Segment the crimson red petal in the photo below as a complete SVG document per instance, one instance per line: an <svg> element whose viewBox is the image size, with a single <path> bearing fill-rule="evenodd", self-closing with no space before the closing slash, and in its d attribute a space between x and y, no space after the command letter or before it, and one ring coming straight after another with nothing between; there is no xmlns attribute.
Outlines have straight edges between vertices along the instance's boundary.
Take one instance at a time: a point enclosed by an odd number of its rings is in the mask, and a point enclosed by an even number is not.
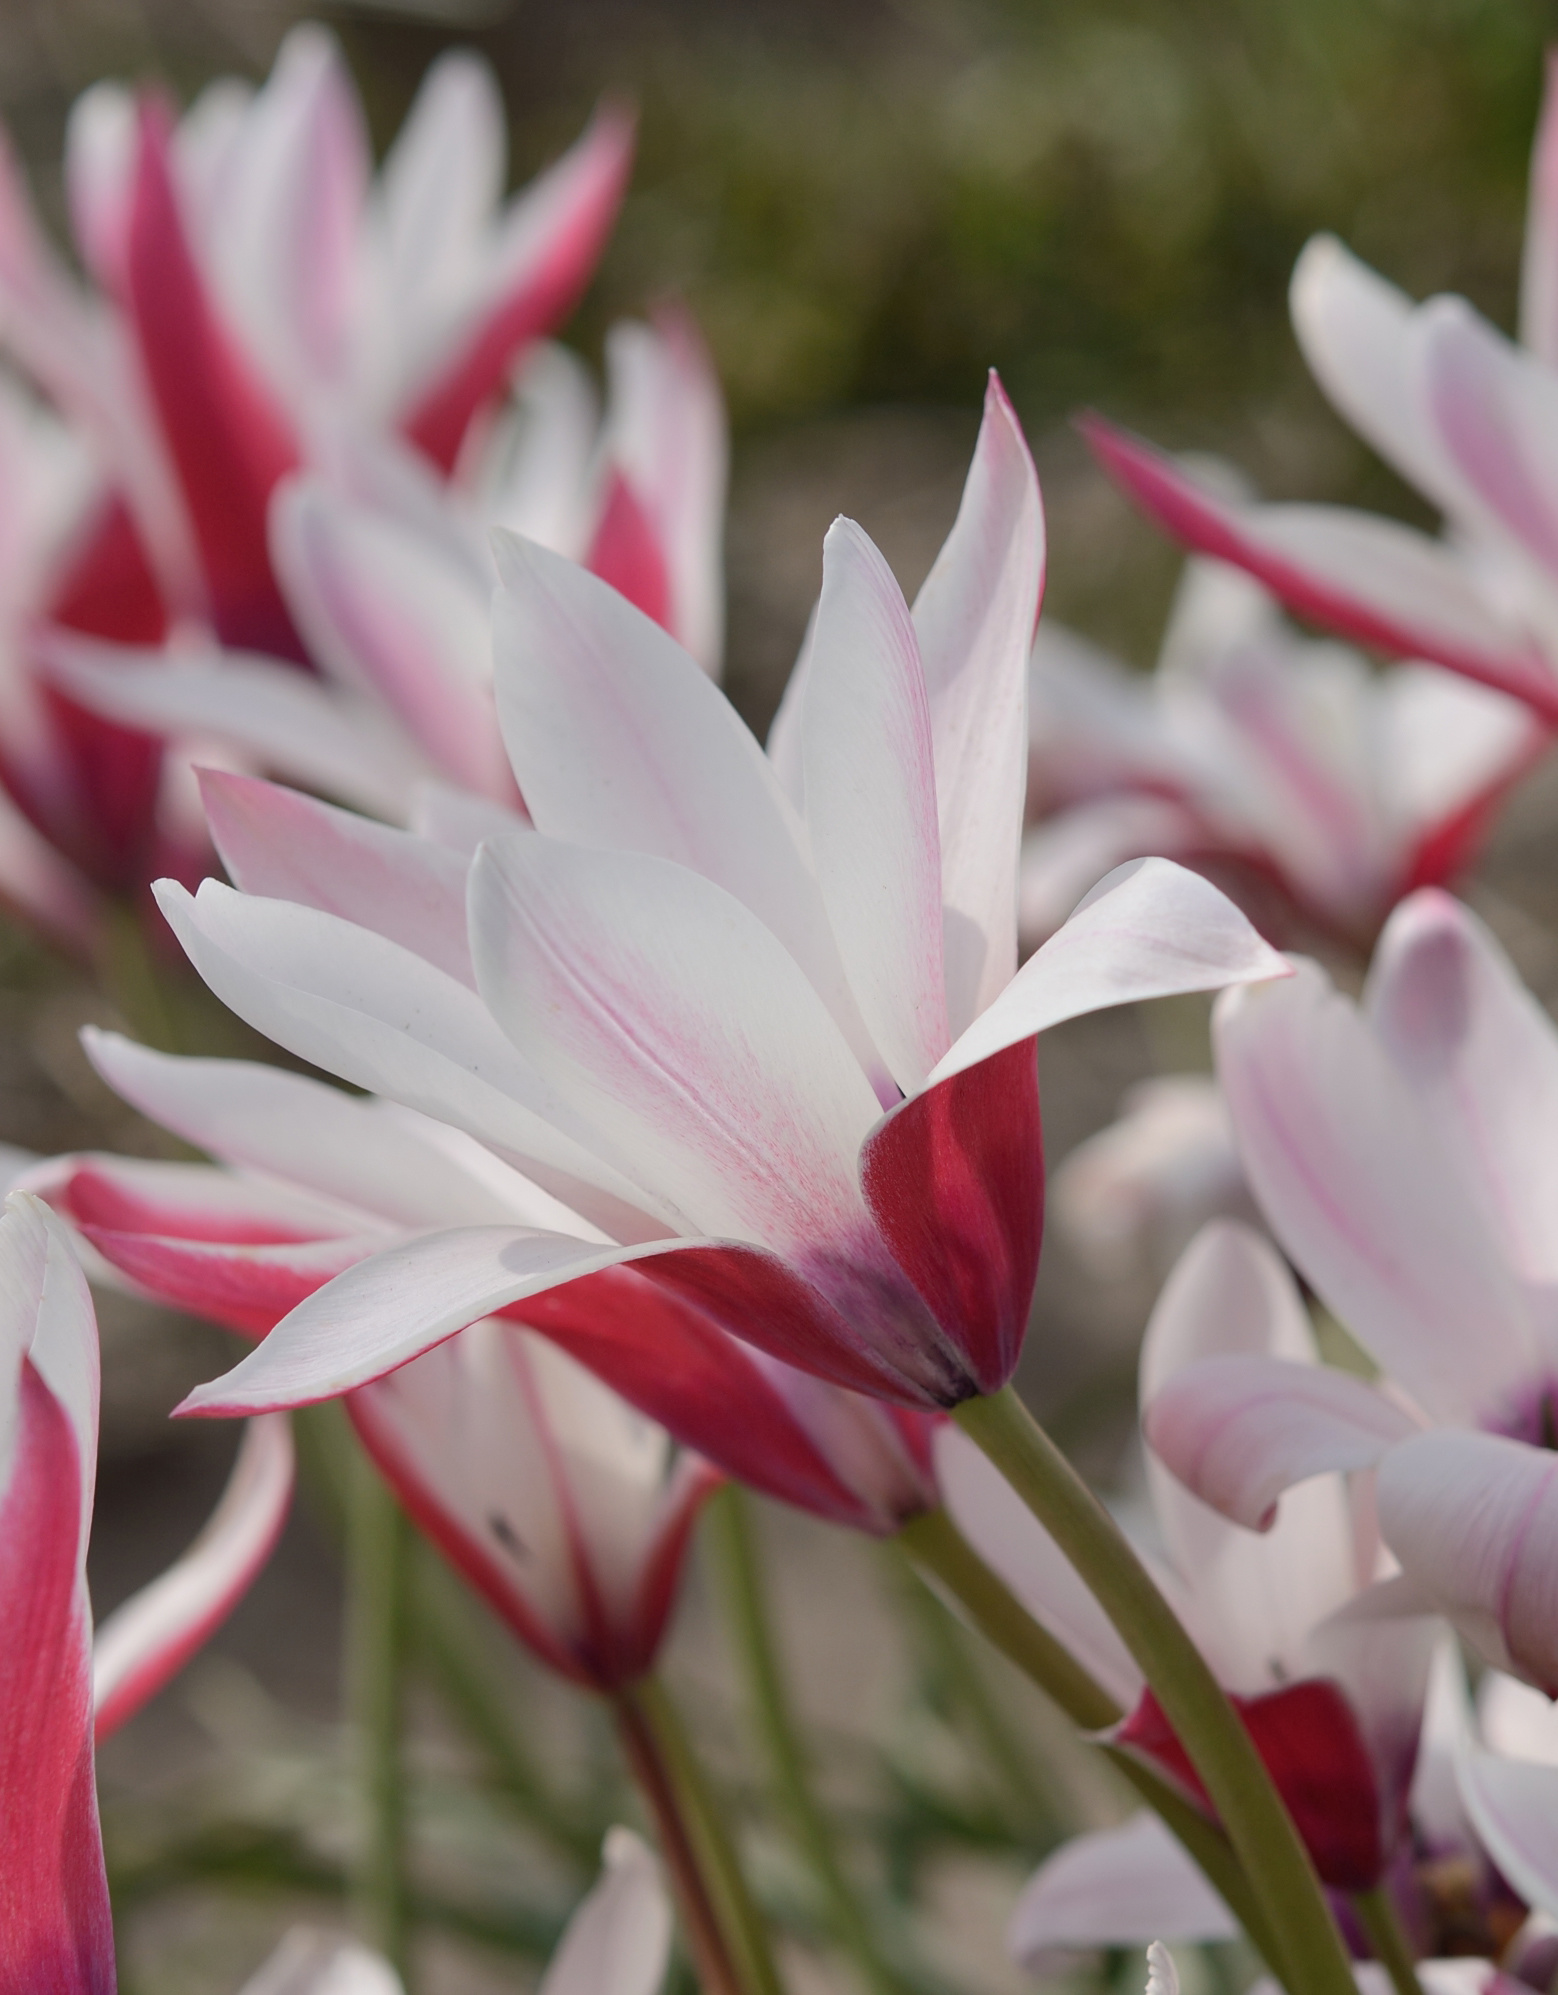
<svg viewBox="0 0 1558 1995"><path fill-rule="evenodd" d="M616 469L611 470L606 495L584 565L662 627L669 629L672 609L670 580L663 548L646 511L627 479Z"/></svg>
<svg viewBox="0 0 1558 1995"><path fill-rule="evenodd" d="M739 1480L793 1505L854 1528L879 1530L883 1524L836 1473L747 1350L695 1304L632 1268L611 1268L514 1305L503 1313L546 1335L684 1445L693 1448ZM922 1417L904 1413L906 1428Z"/></svg>
<svg viewBox="0 0 1558 1995"><path fill-rule="evenodd" d="M1386 1862L1380 1796L1374 1768L1353 1710L1338 1686L1327 1679L1311 1678L1253 1698L1231 1698L1289 1810L1324 1882L1340 1891L1370 1890L1378 1883ZM1114 1740L1154 1763L1208 1813L1212 1813L1206 1790L1151 1691L1146 1691L1132 1715L1113 1733Z"/></svg>
<svg viewBox="0 0 1558 1995"><path fill-rule="evenodd" d="M298 445L284 416L219 318L187 239L171 174L168 117L160 105L142 106L128 242L127 292L143 366L166 442L185 494L208 588L213 622L224 643L302 660L305 655L270 569L266 533L267 506L275 484L298 463Z"/></svg>
<svg viewBox="0 0 1558 1995"><path fill-rule="evenodd" d="M73 1171L58 1197L50 1199L80 1226L110 1233L146 1234L188 1241L220 1242L234 1247L296 1243L328 1237L318 1229L291 1227L258 1218L246 1221L232 1211L202 1208L148 1195L88 1164Z"/></svg>
<svg viewBox="0 0 1558 1995"><path fill-rule="evenodd" d="M82 1477L71 1423L32 1365L24 1360L19 1383L15 1455L0 1518L0 1834L0 1989L63 1995L111 1995L114 1985L113 1937L96 1802L93 1760L90 1636L78 1565Z"/></svg>
<svg viewBox="0 0 1558 1995"><path fill-rule="evenodd" d="M862 1150L862 1185L875 1219L895 1256L967 1362L974 1392L993 1393L1011 1377L1020 1353L1038 1267L1043 1222L1044 1167L1034 1038L1007 1048L902 1103L873 1133Z"/></svg>
<svg viewBox="0 0 1558 1995"><path fill-rule="evenodd" d="M363 1258L383 1242L358 1239L292 1243L270 1248L186 1240L82 1224L80 1231L107 1260L139 1285L172 1306L206 1318L254 1339L265 1336L289 1311L342 1270Z"/></svg>

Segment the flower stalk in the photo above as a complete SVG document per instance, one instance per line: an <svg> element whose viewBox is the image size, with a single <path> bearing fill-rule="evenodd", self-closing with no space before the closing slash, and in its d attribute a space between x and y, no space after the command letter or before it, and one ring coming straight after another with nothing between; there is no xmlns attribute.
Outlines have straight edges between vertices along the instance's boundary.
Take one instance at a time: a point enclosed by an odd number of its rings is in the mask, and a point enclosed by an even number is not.
<svg viewBox="0 0 1558 1995"><path fill-rule="evenodd" d="M1089 1586L1138 1664L1196 1768L1264 1916L1279 1957L1272 1963L1293 1995L1353 1995L1355 1984L1346 1951L1306 1850L1253 1743L1208 1666L1114 1520L1027 1410L1010 1385L998 1393L959 1405L952 1416L1013 1486Z"/></svg>
<svg viewBox="0 0 1558 1995"><path fill-rule="evenodd" d="M1416 1972L1415 1957L1387 1889L1383 1885L1353 1894L1351 1902L1377 1959L1388 1975L1396 1995L1424 1995Z"/></svg>

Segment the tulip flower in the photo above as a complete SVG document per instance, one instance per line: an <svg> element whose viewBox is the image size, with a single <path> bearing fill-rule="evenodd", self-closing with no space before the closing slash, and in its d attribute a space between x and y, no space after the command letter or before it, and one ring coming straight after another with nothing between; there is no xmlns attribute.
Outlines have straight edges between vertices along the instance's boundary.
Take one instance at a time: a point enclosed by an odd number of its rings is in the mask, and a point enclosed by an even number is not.
<svg viewBox="0 0 1558 1995"><path fill-rule="evenodd" d="M1177 1376L1146 1411L1150 1444L1202 1499L1251 1528L1264 1527L1283 1488L1325 1471L1377 1468L1380 1529L1404 1568L1403 1596L1442 1609L1494 1664L1558 1693L1558 1609L1548 1549L1558 1516L1552 1397L1558 1365L1550 1305L1553 1245L1547 1188L1557 1167L1558 1034L1475 916L1432 889L1404 901L1384 930L1360 1007L1333 990L1312 964L1286 983L1224 1002L1216 1019L1217 1067L1252 1190L1274 1235L1325 1304L1381 1369L1378 1384L1333 1368L1296 1368L1273 1356L1216 1357Z"/></svg>
<svg viewBox="0 0 1558 1995"><path fill-rule="evenodd" d="M1224 1522L1149 1458L1149 1490L1165 1556L1157 1581L1240 1711L1325 1881L1352 1892L1374 1889L1401 1838L1432 1647L1432 1625L1425 1619L1371 1619L1358 1612L1382 1572L1378 1540L1337 1476L1312 1480L1286 1497L1273 1530L1259 1537ZM1086 1594L1076 1573L989 1463L954 1429L938 1438L938 1464L948 1507L963 1532L1042 1624L1079 1656L1129 1715L1113 1736L1120 1746L1153 1762L1203 1807L1207 1801L1140 1671ZM1234 1221L1206 1227L1182 1258L1156 1306L1142 1349L1141 1394L1146 1405L1189 1367L1212 1356L1281 1362L1298 1372L1318 1369L1313 1339L1295 1284L1269 1243Z"/></svg>
<svg viewBox="0 0 1558 1995"><path fill-rule="evenodd" d="M285 660L179 642L165 648L129 647L53 632L40 645L52 683L107 721L216 749L395 823L411 823L468 850L485 834L525 819L493 705L490 600L497 581L485 527L517 527L585 564L670 630L717 676L722 628L721 550L726 442L719 388L703 343L686 315L664 312L656 325L618 324L608 338L609 407L599 420L587 372L560 348L543 347L524 373L515 410L472 472L473 492L450 488L406 445L341 441L329 464L282 479L270 503L270 549L282 596L320 676L309 679Z"/></svg>
<svg viewBox="0 0 1558 1995"><path fill-rule="evenodd" d="M283 1517L291 1486L291 1454L284 1420L252 1425L227 1493L206 1531L181 1561L108 1618L94 1650L84 1567L97 1467L98 1338L90 1296L65 1230L40 1200L21 1190L10 1195L0 1225L0 1618L0 1875L0 1985L9 1990L112 1991L113 1945L95 1797L93 1745L163 1684L234 1606L266 1559Z"/></svg>
<svg viewBox="0 0 1558 1995"><path fill-rule="evenodd" d="M1541 443L1558 383L1558 178L1558 72L1552 66L1536 142L1521 283L1520 344L1511 344L1462 299L1442 296L1417 306L1329 237L1315 238L1300 256L1290 293L1295 329L1315 377L1343 417L1443 515L1448 533L1438 539L1389 520L1340 507L1227 502L1170 458L1094 419L1084 425L1100 461L1167 529L1196 550L1247 569L1301 615L1373 647L1405 657L1431 660L1526 702L1549 729L1558 722L1558 647L1548 603L1558 562L1558 499Z"/></svg>
<svg viewBox="0 0 1558 1995"><path fill-rule="evenodd" d="M1395 901L1414 886L1443 883L1468 864L1497 802L1546 746L1546 732L1524 705L1425 664L1377 676L1357 653L1301 639L1285 626L1272 599L1247 577L1217 562L1188 566L1156 670L1147 681L1079 643L1040 633L1031 676L1032 738L1029 813L1038 820L1024 841L1021 909L1025 940L1040 942L1100 875L1124 860L1155 852L1198 867L1230 890L1268 935L1286 943L1313 932L1366 950Z"/></svg>
<svg viewBox="0 0 1558 1995"><path fill-rule="evenodd" d="M376 179L360 107L333 39L307 25L287 36L269 81L255 93L229 79L215 83L175 127L161 102L100 83L77 104L69 125L65 178L78 250L97 292L89 295L46 241L8 149L0 149L0 310L8 352L88 447L100 484L82 495L27 584L1 606L18 659L0 773L12 801L59 863L0 825L0 889L65 941L90 946L94 889L133 894L160 869L197 874L205 849L191 841L180 756L167 765L143 727L89 711L31 670L65 631L117 646L157 646L173 629L222 644L303 660L298 626L279 589L266 534L270 498L285 479L333 464L347 440L414 452L432 479L454 470L468 434L506 389L513 361L568 313L587 282L619 204L632 145L628 120L608 109L566 157L503 207L504 118L492 76L476 58L456 52L436 62ZM613 509L618 564L641 543L631 491ZM240 666L231 699L256 703Z"/></svg>
<svg viewBox="0 0 1558 1995"><path fill-rule="evenodd" d="M536 827L490 838L470 865L468 933L449 852L252 785L220 834L235 889L164 887L162 906L199 970L232 1008L313 1063L475 1136L599 1230L594 1241L540 1227L465 1226L427 1233L349 1267L292 1311L230 1377L191 1396L189 1409L221 1414L340 1394L394 1369L471 1321L584 1277L625 1265L774 1357L864 1394L931 1411L1004 1384L1017 1360L1037 1263L1042 1163L1032 1042L1051 1023L1103 1005L1286 971L1224 896L1183 870L1153 861L1116 877L1016 976L1015 883L1025 756L1022 692L1040 576L1040 518L1033 469L1006 401L994 384L959 520L911 615L883 561L857 527L834 527L813 636L765 757L694 659L598 578L527 543L504 543L497 629L497 704L517 782Z"/></svg>

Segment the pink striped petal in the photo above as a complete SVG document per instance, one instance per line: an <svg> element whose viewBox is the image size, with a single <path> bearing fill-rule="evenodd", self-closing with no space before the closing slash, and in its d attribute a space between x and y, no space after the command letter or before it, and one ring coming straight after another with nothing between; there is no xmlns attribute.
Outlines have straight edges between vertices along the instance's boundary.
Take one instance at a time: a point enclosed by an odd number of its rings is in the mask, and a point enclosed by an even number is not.
<svg viewBox="0 0 1558 1995"><path fill-rule="evenodd" d="M586 570L531 543L500 534L495 539L503 590L493 609L498 708L516 778L536 826L552 838L657 855L698 872L740 899L777 937L820 993L868 1072L880 1066L848 984L817 884L805 857L803 830L759 747L721 692L672 639Z"/></svg>
<svg viewBox="0 0 1558 1995"><path fill-rule="evenodd" d="M415 385L401 420L402 431L442 469L452 467L473 416L502 389L516 355L530 341L553 330L570 311L589 282L620 205L633 155L633 123L624 112L610 106L599 112L577 144L516 200L505 218L489 294L433 368Z"/></svg>
<svg viewBox="0 0 1558 1995"><path fill-rule="evenodd" d="M1105 469L1173 536L1198 551L1247 570L1299 615L1392 655L1432 660L1523 701L1548 722L1558 722L1558 679L1529 635L1510 623L1454 551L1395 522L1336 507L1231 505L1205 491L1169 457L1093 416L1082 422L1083 433Z"/></svg>
<svg viewBox="0 0 1558 1995"><path fill-rule="evenodd" d="M665 1976L672 1940L671 1908L655 1859L644 1843L628 1829L615 1827L605 1837L603 1875L574 1912L541 1981L539 1995L655 1995Z"/></svg>
<svg viewBox="0 0 1558 1995"><path fill-rule="evenodd" d="M184 490L203 566L214 624L222 641L296 658L303 654L272 575L266 549L265 512L272 488L297 461L297 444L284 418L219 319L191 251L170 171L167 122L161 110L148 106L142 111L127 260L128 296L144 371Z"/></svg>
<svg viewBox="0 0 1558 1995"><path fill-rule="evenodd" d="M251 1338L264 1338L284 1316L335 1276L383 1248L383 1233L249 1244L182 1236L161 1236L134 1230L127 1231L81 1222L81 1234L107 1262L147 1294Z"/></svg>
<svg viewBox="0 0 1558 1995"><path fill-rule="evenodd" d="M916 600L913 611L929 699L940 822L943 903L947 912L948 1008L952 1033L962 1031L1007 985L1016 967L1016 879L1027 765L1026 691L1028 661L1045 578L1045 530L1037 479L1020 426L998 379L991 373L979 438L955 524Z"/></svg>
<svg viewBox="0 0 1558 1995"><path fill-rule="evenodd" d="M1022 1350L1038 1268L1044 1209L1044 1170L1035 1045L1025 1039L907 1100L870 1134L861 1152L861 1185L884 1238L945 1332L953 1339L978 1392L995 1392L1011 1377Z"/></svg>
<svg viewBox="0 0 1558 1995"><path fill-rule="evenodd" d="M1172 1941L1216 1941L1237 1937L1237 1922L1191 1858L1156 1815L1142 1812L1118 1827L1072 1838L1042 1864L1029 1881L1007 1927L1007 1952L1031 1973L1041 1974L1075 1950L1146 1944L1164 1934Z"/></svg>
<svg viewBox="0 0 1558 1995"><path fill-rule="evenodd" d="M471 267L503 190L506 167L506 116L501 92L490 65L468 48L446 48L428 67L409 111L385 155L379 182L392 299L397 307L410 308L460 297L471 280Z"/></svg>
<svg viewBox="0 0 1558 1995"><path fill-rule="evenodd" d="M51 1205L76 1225L224 1243L230 1246L276 1245L321 1239L363 1229L365 1215L285 1184L266 1183L209 1165L156 1162L101 1153L54 1161L63 1181L48 1190Z"/></svg>
<svg viewBox="0 0 1558 1995"><path fill-rule="evenodd" d="M642 497L664 550L669 588L668 629L709 675L718 679L724 632L723 542L728 453L727 425L718 375L692 315L671 305L657 310L652 328L628 322L613 327L607 338L606 357L610 389L606 450Z"/></svg>
<svg viewBox="0 0 1558 1995"><path fill-rule="evenodd" d="M671 595L666 553L653 522L631 483L615 468L608 475L600 515L582 565L611 586L644 615L663 628L671 630Z"/></svg>
<svg viewBox="0 0 1558 1995"><path fill-rule="evenodd" d="M38 1201L13 1193L0 1227L0 1621L0 1861L0 1986L70 1995L110 1995L114 1987L113 1938L96 1805L91 1736L90 1612L83 1575L96 1461L97 1342L90 1298L58 1224Z"/></svg>
<svg viewBox="0 0 1558 1995"><path fill-rule="evenodd" d="M224 1494L200 1535L176 1562L117 1609L99 1628L92 1652L96 1742L101 1743L132 1716L175 1675L233 1611L267 1561L284 1524L291 1499L295 1459L287 1416L272 1414L249 1422Z"/></svg>
<svg viewBox="0 0 1558 1995"><path fill-rule="evenodd" d="M1558 1033L1486 927L1471 911L1445 894L1428 890L1400 903L1383 932L1370 972L1365 999L1369 1022L1434 1125L1439 1143L1461 1162L1503 1233L1506 1251L1519 1271L1533 1283L1558 1280L1558 1248L1550 1221L1558 1191Z"/></svg>
<svg viewBox="0 0 1558 1995"><path fill-rule="evenodd" d="M1316 967L1301 964L1295 978L1222 999L1214 1023L1218 1068L1246 1171L1260 1206L1280 1243L1329 1307L1380 1364L1432 1416L1455 1422L1467 1419L1527 1376L1536 1355L1530 1313L1491 1228L1468 1193L1458 1159L1446 1155L1425 1105L1350 1002L1334 992Z"/></svg>
<svg viewBox="0 0 1558 1995"><path fill-rule="evenodd" d="M1456 1769L1459 1792L1481 1841L1507 1883L1533 1909L1558 1918L1558 1845L1553 1828L1558 1818L1558 1767L1514 1760L1470 1748L1458 1756Z"/></svg>
<svg viewBox="0 0 1558 1995"><path fill-rule="evenodd" d="M207 769L200 772L201 796L214 842L230 879L244 894L297 903L337 915L400 944L474 990L465 915L466 861L448 848L251 777Z"/></svg>
<svg viewBox="0 0 1558 1995"><path fill-rule="evenodd" d="M1132 862L1104 878L1064 925L1028 961L999 996L960 1036L929 1077L932 1084L969 1069L991 1056L1066 1019L1122 1003L1290 976L1292 966L1263 940L1237 907L1208 881L1169 861L1154 858Z"/></svg>
<svg viewBox="0 0 1558 1995"><path fill-rule="evenodd" d="M490 588L468 562L453 558L430 536L380 510L343 498L312 477L287 482L270 514L271 547L293 614L318 663L348 686L383 701L436 768L451 782L505 802L514 795L491 698Z"/></svg>
<svg viewBox="0 0 1558 1995"><path fill-rule="evenodd" d="M1275 1519L1279 1495L1294 1484L1328 1471L1353 1471L1376 1464L1393 1443L1418 1430L1410 1416L1360 1379L1324 1366L1256 1356L1210 1357L1178 1373L1154 1396L1143 1418L1149 1444L1172 1472L1205 1503L1250 1529L1266 1530Z"/></svg>
<svg viewBox="0 0 1558 1995"><path fill-rule="evenodd" d="M807 828L824 901L860 1009L894 1079L907 1095L921 1085L949 1045L942 933L941 860L930 713L914 625L891 570L860 527L840 518L824 543L824 580L815 622L803 718L804 787Z"/></svg>
<svg viewBox="0 0 1558 1995"><path fill-rule="evenodd" d="M208 879L194 898L170 881L157 884L158 904L197 968L223 1001L267 1036L340 1078L471 1133L586 1218L619 1238L642 1239L663 1231L644 1212L655 1201L606 1160L612 1147L524 1060L474 993L400 946L317 910L242 896Z"/></svg>
<svg viewBox="0 0 1558 1995"><path fill-rule="evenodd" d="M522 832L484 846L471 873L471 936L479 988L512 1041L585 1118L608 1132L615 1152L682 1217L679 1232L742 1239L801 1255L847 1252L873 1231L856 1181L855 1154L878 1114L871 1089L816 994L772 934L737 901L694 871L637 854L599 854Z"/></svg>
<svg viewBox="0 0 1558 1995"><path fill-rule="evenodd" d="M72 103L66 125L64 167L65 188L74 239L83 262L100 289L113 298L123 298L127 280L126 264L137 138L137 113L134 94L123 85L100 80L85 91Z"/></svg>
<svg viewBox="0 0 1558 1995"><path fill-rule="evenodd" d="M1550 1550L1558 1533L1558 1455L1493 1435L1442 1431L1417 1435L1391 1451L1379 1468L1378 1499L1381 1532L1409 1579L1419 1584L1483 1656L1554 1696L1558 1694L1558 1571Z"/></svg>
<svg viewBox="0 0 1558 1995"><path fill-rule="evenodd" d="M1543 98L1533 149L1520 282L1520 337L1523 345L1549 366L1558 366L1558 56L1549 48L1546 59Z"/></svg>

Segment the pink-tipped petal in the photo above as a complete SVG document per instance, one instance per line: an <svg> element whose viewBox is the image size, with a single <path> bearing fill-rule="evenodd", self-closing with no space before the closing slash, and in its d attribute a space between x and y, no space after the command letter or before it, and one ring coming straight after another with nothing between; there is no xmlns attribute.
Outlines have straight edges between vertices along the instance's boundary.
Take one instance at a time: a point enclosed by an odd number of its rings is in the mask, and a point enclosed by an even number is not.
<svg viewBox="0 0 1558 1995"><path fill-rule="evenodd" d="M110 1266L129 1279L136 1289L179 1309L211 1320L252 1339L262 1338L294 1308L332 1278L382 1248L383 1233L249 1243L128 1231L82 1222L80 1233Z"/></svg>
<svg viewBox="0 0 1558 1995"><path fill-rule="evenodd" d="M654 524L632 484L615 468L609 474L598 520L582 564L592 573L611 586L644 615L666 630L672 629L670 580L665 551Z"/></svg>
<svg viewBox="0 0 1558 1995"><path fill-rule="evenodd" d="M820 993L868 1071L879 1062L857 1010L804 848L804 833L761 750L722 693L668 635L597 578L558 555L503 534L494 540L503 587L493 610L498 709L515 775L536 826L551 838L661 857L698 872L742 901L773 932Z"/></svg>
<svg viewBox="0 0 1558 1995"><path fill-rule="evenodd" d="M1016 877L1027 769L1027 666L1045 575L1045 528L1037 478L1019 423L998 379L991 374L978 441L955 524L915 602L913 613L929 698L939 810L949 1018L953 1034L962 1030L1008 985L1016 966Z"/></svg>
<svg viewBox="0 0 1558 1995"><path fill-rule="evenodd" d="M46 1990L62 1995L110 1995L115 1985L112 1930L96 1805L91 1736L90 1611L83 1574L96 1462L97 1342L90 1297L61 1229L38 1201L17 1193L0 1222L0 1623L0 1870L0 1985L19 1991Z"/></svg>
<svg viewBox="0 0 1558 1995"><path fill-rule="evenodd" d="M1206 1360L1175 1375L1152 1400L1143 1419L1147 1440L1164 1464L1204 1502L1251 1530L1267 1529L1275 1518L1278 1496L1292 1485L1329 1471L1353 1471L1374 1465L1392 1444L1418 1430L1410 1416L1360 1379L1324 1366L1258 1357L1228 1356Z"/></svg>
<svg viewBox="0 0 1558 1995"><path fill-rule="evenodd" d="M959 1037L929 1077L932 1085L1064 1020L1118 1004L1290 976L1291 964L1267 944L1229 898L1199 876L1165 859L1145 859L1120 867L1099 883L1061 929L1032 956L993 1004Z"/></svg>
<svg viewBox="0 0 1558 1995"><path fill-rule="evenodd" d="M201 795L214 843L230 879L243 893L318 908L394 940L474 990L465 916L466 862L448 848L251 777L210 770L201 772Z"/></svg>
<svg viewBox="0 0 1558 1995"><path fill-rule="evenodd" d="M530 341L552 330L569 312L586 287L617 214L631 164L634 132L631 117L609 106L598 114L577 144L516 200L505 219L495 272L485 298L432 369L414 388L400 424L407 436L444 470L452 467L473 416L501 390L515 356Z"/></svg>
<svg viewBox="0 0 1558 1995"><path fill-rule="evenodd" d="M483 847L471 874L471 936L479 988L517 1047L587 1119L609 1132L615 1152L683 1216L679 1231L754 1241L784 1251L825 1253L871 1231L854 1172L856 1151L877 1115L874 1093L816 994L770 931L724 890L683 867L635 854L601 854L521 832Z"/></svg>
<svg viewBox="0 0 1558 1995"><path fill-rule="evenodd" d="M289 482L279 493L270 515L270 543L294 616L318 663L348 687L384 702L435 768L450 781L501 801L512 800L513 791L491 697L490 585L469 560L461 561L414 525L334 492L317 478Z"/></svg>
<svg viewBox="0 0 1558 1995"><path fill-rule="evenodd" d="M1529 1310L1490 1226L1468 1193L1456 1160L1446 1156L1424 1103L1349 1001L1332 990L1318 968L1304 963L1289 982L1231 994L1220 1002L1214 1023L1218 1068L1251 1187L1278 1240L1333 1313L1428 1414L1459 1421L1526 1375L1535 1354Z"/></svg>
<svg viewBox="0 0 1558 1995"><path fill-rule="evenodd" d="M1156 1816L1143 1812L1116 1828L1074 1837L1045 1861L1028 1883L1007 1927L1007 1952L1031 1973L1041 1973L1075 1950L1146 1944L1165 1934L1172 1941L1216 1941L1236 1937L1237 1922L1186 1851Z"/></svg>
<svg viewBox="0 0 1558 1995"><path fill-rule="evenodd" d="M1102 465L1171 535L1200 552L1247 570L1300 616L1393 655L1432 660L1524 701L1549 722L1558 721L1558 679L1531 638L1508 620L1454 551L1395 522L1337 507L1232 505L1206 491L1168 456L1092 416L1081 427Z"/></svg>
<svg viewBox="0 0 1558 1995"><path fill-rule="evenodd" d="M671 1907L655 1859L644 1843L627 1828L611 1828L604 1842L604 1873L574 1912L543 1977L538 1995L654 1995L665 1975L672 1937Z"/></svg>
<svg viewBox="0 0 1558 1995"><path fill-rule="evenodd" d="M1532 153L1520 287L1520 337L1523 344L1548 366L1558 365L1558 58L1550 47L1546 57L1543 100Z"/></svg>
<svg viewBox="0 0 1558 1995"><path fill-rule="evenodd" d="M1488 1434L1440 1431L1417 1435L1391 1451L1377 1472L1380 1530L1409 1579L1423 1588L1484 1656L1553 1696L1558 1695L1558 1566L1550 1553L1558 1527L1558 1455Z"/></svg>
<svg viewBox="0 0 1558 1995"><path fill-rule="evenodd" d="M807 826L824 901L862 1014L894 1079L907 1095L921 1085L949 1045L943 957L941 859L930 712L914 623L887 563L858 525L840 518L824 542L823 587L812 636L812 657L803 716L804 788Z"/></svg>
<svg viewBox="0 0 1558 1995"><path fill-rule="evenodd" d="M904 1101L869 1136L861 1151L861 1184L882 1235L938 1322L955 1341L978 1391L995 1392L1011 1377L1021 1352L1037 1275L1044 1214L1044 1167L1035 1045L1025 1039Z"/></svg>
<svg viewBox="0 0 1558 1995"><path fill-rule="evenodd" d="M235 1608L267 1561L284 1524L291 1499L295 1461L287 1416L275 1413L250 1421L222 1498L199 1536L174 1564L117 1609L98 1629L92 1652L96 1742L101 1743L131 1717L180 1670Z"/></svg>
<svg viewBox="0 0 1558 1995"><path fill-rule="evenodd" d="M142 109L127 255L128 297L143 366L187 501L209 593L212 619L223 642L300 657L298 640L271 573L266 547L265 513L272 488L297 461L297 444L283 416L220 320L191 250L170 168L167 123L159 108Z"/></svg>

